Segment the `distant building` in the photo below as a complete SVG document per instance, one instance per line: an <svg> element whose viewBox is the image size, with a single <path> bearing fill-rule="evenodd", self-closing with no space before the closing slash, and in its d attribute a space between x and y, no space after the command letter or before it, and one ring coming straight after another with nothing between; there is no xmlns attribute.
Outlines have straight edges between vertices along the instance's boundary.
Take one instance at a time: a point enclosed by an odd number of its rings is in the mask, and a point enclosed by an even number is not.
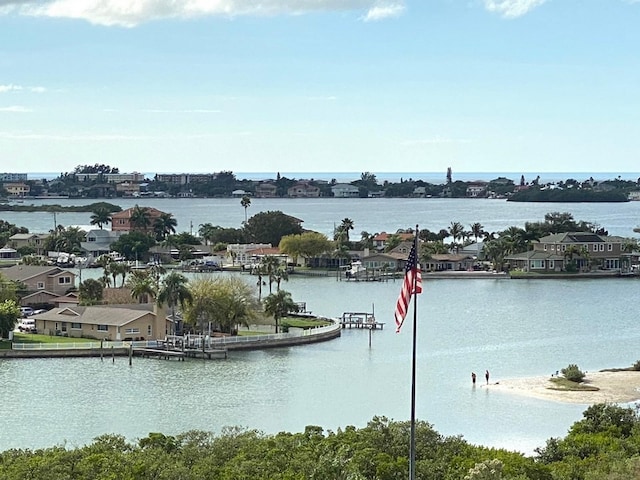
<svg viewBox="0 0 640 480"><path fill-rule="evenodd" d="M486 197L486 191L488 182L482 181L467 182L466 196L471 198Z"/></svg>
<svg viewBox="0 0 640 480"><path fill-rule="evenodd" d="M320 196L320 188L316 186L306 182L298 182L287 190L287 195L292 198L316 198Z"/></svg>
<svg viewBox="0 0 640 480"><path fill-rule="evenodd" d="M145 181L144 174L137 172L130 173L115 173L111 174L99 173L81 173L75 174L77 181L82 182L86 182L98 180L98 181L106 183L116 183L129 182L140 183Z"/></svg>
<svg viewBox="0 0 640 480"><path fill-rule="evenodd" d="M25 196L29 194L30 190L30 185L23 183L5 183L3 186L8 193L9 197L20 198Z"/></svg>
<svg viewBox="0 0 640 480"><path fill-rule="evenodd" d="M8 245L16 250L22 247L32 247L35 251L35 255L46 255L47 253L44 249L45 240L49 237L49 234L19 233L11 236L9 239Z"/></svg>
<svg viewBox="0 0 640 480"><path fill-rule="evenodd" d="M131 217L136 207L134 207L118 212L112 213L111 230L114 231L120 231L129 232L136 229L135 228L131 221ZM147 230L152 230L154 221L165 213L152 207L141 207L146 209L150 221Z"/></svg>
<svg viewBox="0 0 640 480"><path fill-rule="evenodd" d="M27 174L25 173L0 173L0 183L5 182L25 182L27 179Z"/></svg>
<svg viewBox="0 0 640 480"><path fill-rule="evenodd" d="M43 304L49 302L53 299L66 294L68 290L75 286L75 274L71 272L55 266L40 266L16 265L11 267L3 269L2 273L10 280L20 282L24 284L27 290L27 295L23 296L21 300L21 305Z"/></svg>
<svg viewBox="0 0 640 480"><path fill-rule="evenodd" d="M360 194L359 188L350 184L340 183L330 187L334 197L339 198L359 198Z"/></svg>
<svg viewBox="0 0 640 480"><path fill-rule="evenodd" d="M272 198L276 197L277 193L277 189L276 184L265 182L258 184L255 188L255 197L262 198Z"/></svg>

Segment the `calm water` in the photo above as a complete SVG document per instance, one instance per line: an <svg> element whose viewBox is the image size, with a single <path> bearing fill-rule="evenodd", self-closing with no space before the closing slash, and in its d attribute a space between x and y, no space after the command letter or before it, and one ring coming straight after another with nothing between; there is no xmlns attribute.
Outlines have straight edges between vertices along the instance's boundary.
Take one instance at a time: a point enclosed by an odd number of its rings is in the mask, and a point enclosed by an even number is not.
<svg viewBox="0 0 640 480"><path fill-rule="evenodd" d="M225 425L240 425L272 433L283 430L300 431L309 423L333 429L347 425L362 426L376 414L404 421L409 417L411 329L396 335L390 325L400 283L341 283L332 278L294 278L283 286L316 313L337 317L344 311L370 311L374 308L378 320L390 323L384 331L375 332L370 350L366 331L345 331L341 339L316 345L259 352L231 353L229 360L178 362L135 359L131 368L124 359L102 362L98 359L0 360L0 402L7 414L0 433L0 451L12 447L41 447L61 443L80 445L103 433L120 433L133 440L158 430L171 435L190 429L218 431ZM549 374L573 362L584 370L629 366L640 358L636 348L640 339L636 297L639 286L635 279L527 281L481 279L473 280L434 280L427 283L419 301L417 415L446 435L461 435L471 442L531 452L549 437L564 435L571 424L580 418L585 406L560 404L471 387L470 372L492 371L492 379ZM304 227L328 233L345 217L353 218L356 232L393 231L420 223L421 228L440 229L457 220L466 225L479 221L490 231L541 219L548 211L570 211L575 218L596 222L615 234L631 237L640 216L640 201L623 204L521 204L484 200L395 199L333 200L253 200L249 214L276 209L305 220ZM154 200L143 203L175 214L182 231L206 222L237 227L245 218L238 199ZM53 215L36 213L4 215L0 218L44 232L53 226ZM90 214L59 214L56 221L63 224L88 224ZM134 201L125 201L123 207L133 206Z"/></svg>
<svg viewBox="0 0 640 480"><path fill-rule="evenodd" d="M372 348L368 348L368 332L347 330L340 339L312 346L232 354L227 361L195 361L181 362L135 359L131 368L124 358L112 362L93 359L0 360L0 403L8 414L0 432L0 448L47 446L64 442L78 446L103 433L120 433L133 440L156 430L172 435L189 429L219 430L226 425L240 425L273 433L283 430L298 431L311 424L333 429L347 425L363 426L375 414L402 420L409 417L411 335L409 325L397 336L391 327L393 307L400 283L348 283L329 278L293 278L285 286L298 301L305 301L311 311L337 317L344 311L375 311L378 320L389 322L383 331L374 332ZM584 407L537 400L471 387L470 372L490 369L493 379L549 374L573 362L586 371L630 365L638 360L637 345L640 338L636 304L637 280L621 279L573 281L474 280L430 280L419 300L417 416L432 423L441 434L460 435L474 443L508 448L530 453L549 437L564 435L571 424L580 418Z"/></svg>
<svg viewBox="0 0 640 480"><path fill-rule="evenodd" d="M470 224L480 222L489 231L503 230L511 226L524 226L525 221L542 221L547 212L571 212L576 220L584 220L599 224L607 229L611 235L634 236L632 229L640 223L640 202L609 204L584 203L574 204L513 203L502 200L474 199L253 199L247 212L248 216L264 211L278 210L303 220L303 227L332 236L334 227L346 216L354 221L353 237L359 238L362 231L373 233L384 231L393 232L400 228L411 228L418 224L422 228L436 230L449 227L452 221L460 222L468 229ZM172 213L178 222L178 230L196 233L200 225L206 223L228 227L239 228L244 220L244 211L238 199L118 199L115 202L126 209L135 205L150 206ZM89 225L91 213L58 213L55 217L50 213L32 213L0 212L0 218L19 225L27 226L31 232L46 232L54 227L54 221L63 225ZM90 204L91 200L34 200L29 203L57 203L63 205Z"/></svg>

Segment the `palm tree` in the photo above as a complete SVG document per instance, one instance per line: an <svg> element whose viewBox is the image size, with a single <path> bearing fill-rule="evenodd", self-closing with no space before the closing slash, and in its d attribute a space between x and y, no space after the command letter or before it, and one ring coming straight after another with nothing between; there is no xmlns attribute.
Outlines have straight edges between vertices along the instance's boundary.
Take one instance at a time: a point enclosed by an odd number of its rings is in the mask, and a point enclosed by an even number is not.
<svg viewBox="0 0 640 480"><path fill-rule="evenodd" d="M476 243L477 251L476 258L478 258L480 253L479 249L478 238L482 236L484 232L484 228L483 225L478 222L477 222L470 225L470 231L472 236L473 234Z"/></svg>
<svg viewBox="0 0 640 480"><path fill-rule="evenodd" d="M354 229L354 223L352 219L348 218L344 218L341 222L340 226L338 228L339 231L343 232L344 238L346 243L350 242L349 231Z"/></svg>
<svg viewBox="0 0 640 480"><path fill-rule="evenodd" d="M130 219L131 224L134 229L145 231L148 230L151 224L151 219L149 209L146 207L141 207L136 204L133 208Z"/></svg>
<svg viewBox="0 0 640 480"><path fill-rule="evenodd" d="M157 293L153 279L150 271L140 270L134 270L127 281L127 286L131 291L131 296L139 301L139 303L148 303L150 297L155 297Z"/></svg>
<svg viewBox="0 0 640 480"><path fill-rule="evenodd" d="M266 255L260 260L260 264L263 268L262 273L268 277L269 281L269 293L272 294L272 285L275 280L275 273L280 265L280 261L276 256Z"/></svg>
<svg viewBox="0 0 640 480"><path fill-rule="evenodd" d="M277 291L280 291L280 285L283 280L288 282L289 277L289 273L286 266L287 265L279 264L274 273L274 278L276 283Z"/></svg>
<svg viewBox="0 0 640 480"><path fill-rule="evenodd" d="M245 224L247 221L247 209L251 204L251 200L249 196L245 195L244 195L241 200L241 206L244 208L245 212Z"/></svg>
<svg viewBox="0 0 640 480"><path fill-rule="evenodd" d="M104 227L102 226L111 222L111 214L108 208L104 207L105 206L101 206L94 209L91 216L90 225L97 225L100 230Z"/></svg>
<svg viewBox="0 0 640 480"><path fill-rule="evenodd" d="M459 249L459 245L457 241L459 238L462 239L464 229L463 225L459 222L451 222L449 229L450 234L453 239L452 245L458 254Z"/></svg>
<svg viewBox="0 0 640 480"><path fill-rule="evenodd" d="M278 333L279 320L289 313L298 311L298 305L293 300L290 293L284 290L280 290L274 294L271 294L266 297L264 301L264 307L265 313L272 316L275 320L275 333Z"/></svg>
<svg viewBox="0 0 640 480"><path fill-rule="evenodd" d="M167 236L176 232L177 221L171 213L163 213L154 220L153 227L154 232L156 236L156 240L160 241L164 240Z"/></svg>
<svg viewBox="0 0 640 480"><path fill-rule="evenodd" d="M184 306L191 301L192 297L188 287L188 279L182 275L176 272L172 272L163 278L161 287L158 293L157 301L159 305L167 303L171 310L172 321L174 325L176 320L175 307L178 305ZM168 333L173 334L174 330Z"/></svg>

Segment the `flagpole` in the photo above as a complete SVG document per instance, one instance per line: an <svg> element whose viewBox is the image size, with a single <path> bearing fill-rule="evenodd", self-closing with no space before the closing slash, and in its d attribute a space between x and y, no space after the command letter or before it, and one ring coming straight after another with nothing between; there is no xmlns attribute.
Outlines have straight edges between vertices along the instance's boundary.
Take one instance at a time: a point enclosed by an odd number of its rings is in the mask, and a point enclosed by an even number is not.
<svg viewBox="0 0 640 480"><path fill-rule="evenodd" d="M413 327L412 350L412 363L411 386L411 401L410 424L410 460L409 464L410 468L409 476L409 480L415 480L415 475L416 471L415 464L416 459L415 430L416 388L416 349L417 327L417 296L416 291L417 275L414 275L412 288L413 294ZM417 243L418 235L418 225L416 225L414 244L416 255L418 255Z"/></svg>

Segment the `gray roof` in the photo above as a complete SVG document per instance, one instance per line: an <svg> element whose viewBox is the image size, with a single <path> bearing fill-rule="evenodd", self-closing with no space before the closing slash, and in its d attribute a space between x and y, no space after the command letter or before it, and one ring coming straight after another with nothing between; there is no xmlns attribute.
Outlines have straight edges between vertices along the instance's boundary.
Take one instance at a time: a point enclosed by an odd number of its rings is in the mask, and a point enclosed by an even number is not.
<svg viewBox="0 0 640 480"><path fill-rule="evenodd" d="M23 281L43 274L52 275L58 275L62 273L66 273L74 275L73 272L68 271L55 266L16 265L15 265L8 268L2 269L2 272L8 279L16 281Z"/></svg>

